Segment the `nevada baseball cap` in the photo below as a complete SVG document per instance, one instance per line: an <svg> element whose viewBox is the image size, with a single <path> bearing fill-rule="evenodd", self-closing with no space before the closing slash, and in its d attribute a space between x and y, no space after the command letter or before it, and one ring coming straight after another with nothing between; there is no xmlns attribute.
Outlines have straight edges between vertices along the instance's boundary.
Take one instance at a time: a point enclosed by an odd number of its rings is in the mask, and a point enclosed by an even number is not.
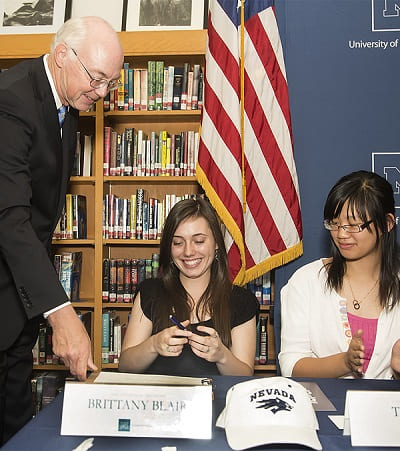
<svg viewBox="0 0 400 451"><path fill-rule="evenodd" d="M234 385L227 391L225 407L218 418L216 425L225 429L227 440L231 448L235 450L241 450L266 444L278 443L287 444L298 444L318 450L323 449L317 435L318 423L310 398L306 390L300 383L284 377L278 376L254 379Z"/></svg>

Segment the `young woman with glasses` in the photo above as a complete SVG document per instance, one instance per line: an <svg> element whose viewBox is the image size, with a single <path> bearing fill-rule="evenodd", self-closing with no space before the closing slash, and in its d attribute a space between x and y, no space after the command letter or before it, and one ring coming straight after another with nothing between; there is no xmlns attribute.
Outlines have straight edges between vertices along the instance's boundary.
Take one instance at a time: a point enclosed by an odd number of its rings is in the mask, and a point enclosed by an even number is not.
<svg viewBox="0 0 400 451"><path fill-rule="evenodd" d="M342 177L329 192L324 209L324 227L330 233L331 247L331 258L323 258L308 264L296 271L281 292L282 319L280 365L283 376L309 377L341 377L400 378L400 282L399 277L400 261L397 243L393 188L385 179L372 172L358 171Z"/></svg>

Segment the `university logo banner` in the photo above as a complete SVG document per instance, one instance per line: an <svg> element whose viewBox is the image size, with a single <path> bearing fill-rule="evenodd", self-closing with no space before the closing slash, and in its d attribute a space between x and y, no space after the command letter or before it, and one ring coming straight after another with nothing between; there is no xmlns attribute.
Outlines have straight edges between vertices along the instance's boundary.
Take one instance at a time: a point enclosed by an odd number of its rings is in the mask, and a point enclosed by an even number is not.
<svg viewBox="0 0 400 451"><path fill-rule="evenodd" d="M242 0L238 2L230 0L210 0L208 24L208 45L206 53L203 118L197 170L197 178L226 227L226 238L231 276L234 283L243 284L276 267L290 261L302 254L302 229L298 183L294 161L287 83L282 49L272 0Z"/></svg>

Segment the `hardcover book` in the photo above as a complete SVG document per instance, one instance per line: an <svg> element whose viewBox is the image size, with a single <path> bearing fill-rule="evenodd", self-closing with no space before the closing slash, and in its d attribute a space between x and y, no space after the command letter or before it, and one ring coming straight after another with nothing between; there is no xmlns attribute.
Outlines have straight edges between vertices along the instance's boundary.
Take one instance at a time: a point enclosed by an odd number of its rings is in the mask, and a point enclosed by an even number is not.
<svg viewBox="0 0 400 451"><path fill-rule="evenodd" d="M82 251L75 251L73 252L62 252L60 276L60 281L69 300L72 301L80 301L80 283L82 264Z"/></svg>

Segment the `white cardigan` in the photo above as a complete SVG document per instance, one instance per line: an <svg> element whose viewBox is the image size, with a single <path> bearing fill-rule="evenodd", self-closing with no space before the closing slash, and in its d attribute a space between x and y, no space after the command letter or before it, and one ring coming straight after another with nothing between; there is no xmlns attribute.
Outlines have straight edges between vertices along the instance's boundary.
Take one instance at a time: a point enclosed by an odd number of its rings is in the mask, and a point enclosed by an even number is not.
<svg viewBox="0 0 400 451"><path fill-rule="evenodd" d="M326 272L323 268L323 263L321 258L302 267L295 272L281 291L281 351L278 357L283 376L290 377L296 362L305 357L324 357L347 351L351 335L348 323L346 304L346 300L336 292L326 290ZM392 348L396 340L400 338L400 306L398 305L391 311L382 310L378 320L376 339L373 353L364 378L390 379L392 375L390 364Z"/></svg>

